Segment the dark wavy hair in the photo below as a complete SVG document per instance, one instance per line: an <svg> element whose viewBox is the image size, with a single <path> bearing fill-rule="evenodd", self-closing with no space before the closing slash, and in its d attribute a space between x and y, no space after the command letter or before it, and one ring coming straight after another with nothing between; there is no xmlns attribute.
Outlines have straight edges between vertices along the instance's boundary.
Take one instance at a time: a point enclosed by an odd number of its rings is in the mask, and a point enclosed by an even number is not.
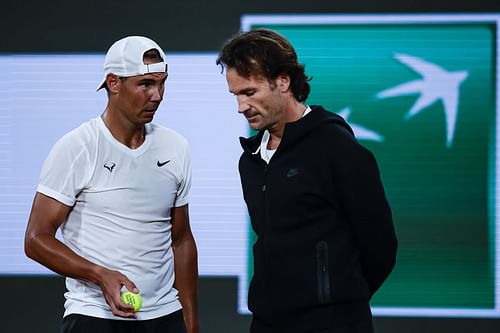
<svg viewBox="0 0 500 333"><path fill-rule="evenodd" d="M293 47L287 39L278 33L268 29L257 29L246 32L240 32L226 41L216 60L216 64L221 66L223 72L225 68L234 68L238 74L244 77L248 77L252 75L261 75L266 78L269 82L273 82L280 75L285 74L289 76L291 81L291 90L295 98L300 102L304 102L307 98L310 92L310 86L308 82L312 79L305 75L305 67L298 62L297 55Z"/></svg>

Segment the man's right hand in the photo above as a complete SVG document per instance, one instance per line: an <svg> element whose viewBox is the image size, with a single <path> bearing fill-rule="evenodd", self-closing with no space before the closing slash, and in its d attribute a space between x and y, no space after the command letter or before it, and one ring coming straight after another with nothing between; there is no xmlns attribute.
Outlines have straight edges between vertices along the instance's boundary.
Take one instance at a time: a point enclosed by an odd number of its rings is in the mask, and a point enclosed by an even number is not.
<svg viewBox="0 0 500 333"><path fill-rule="evenodd" d="M136 318L134 310L132 306L125 303L121 300L120 296L123 285L127 290L138 293L139 291L135 284L123 274L117 271L111 270L104 267L98 267L98 283L102 291L103 295L113 314L116 316L127 318Z"/></svg>

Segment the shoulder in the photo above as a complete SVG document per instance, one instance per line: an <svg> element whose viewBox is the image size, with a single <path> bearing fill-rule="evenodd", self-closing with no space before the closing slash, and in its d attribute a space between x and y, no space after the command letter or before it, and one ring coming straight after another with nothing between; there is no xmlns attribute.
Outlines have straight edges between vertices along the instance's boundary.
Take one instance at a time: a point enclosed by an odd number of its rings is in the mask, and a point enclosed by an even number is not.
<svg viewBox="0 0 500 333"><path fill-rule="evenodd" d="M371 159L373 154L357 140L352 129L346 121L341 116L319 107L312 110L319 113L315 115L322 120L319 126L314 129L316 140L325 143L321 146L332 156L336 158L347 158L350 156L354 156L363 157Z"/></svg>
<svg viewBox="0 0 500 333"><path fill-rule="evenodd" d="M188 142L186 138L182 135L176 131L170 128L161 125L155 124L150 124L150 130L155 140L159 140L163 142L172 142L187 146Z"/></svg>
<svg viewBox="0 0 500 333"><path fill-rule="evenodd" d="M97 119L92 119L82 124L78 127L68 132L59 139L54 146L53 150L66 152L75 154L80 153L87 148L92 145L96 144L98 136L98 128Z"/></svg>
<svg viewBox="0 0 500 333"><path fill-rule="evenodd" d="M322 136L326 140L339 140L353 142L357 142L352 129L346 121L339 115L332 112L328 111L323 108L319 106L312 106L312 112L308 116L314 117L317 125L314 131L316 134Z"/></svg>
<svg viewBox="0 0 500 333"><path fill-rule="evenodd" d="M45 182L56 184L58 182L57 178L70 173L78 172L86 173L91 172L99 142L98 141L98 129L89 121L70 131L60 138L53 146L44 162L44 166L42 170L42 177Z"/></svg>
<svg viewBox="0 0 500 333"><path fill-rule="evenodd" d="M350 126L345 123L334 121L330 122L326 122L321 126L317 127L317 132L321 135L325 136L325 138L332 140L339 140L353 142L358 142L354 135Z"/></svg>

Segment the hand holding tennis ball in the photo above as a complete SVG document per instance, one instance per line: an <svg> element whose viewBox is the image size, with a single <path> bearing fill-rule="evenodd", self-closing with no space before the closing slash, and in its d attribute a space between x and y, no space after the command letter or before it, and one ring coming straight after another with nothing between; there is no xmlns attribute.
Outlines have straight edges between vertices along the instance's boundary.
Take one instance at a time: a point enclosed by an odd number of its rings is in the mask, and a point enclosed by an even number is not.
<svg viewBox="0 0 500 333"><path fill-rule="evenodd" d="M121 292L120 299L125 303L132 306L134 310L134 312L138 312L141 309L143 301L141 296L139 293L135 293L128 291L123 291L125 292Z"/></svg>

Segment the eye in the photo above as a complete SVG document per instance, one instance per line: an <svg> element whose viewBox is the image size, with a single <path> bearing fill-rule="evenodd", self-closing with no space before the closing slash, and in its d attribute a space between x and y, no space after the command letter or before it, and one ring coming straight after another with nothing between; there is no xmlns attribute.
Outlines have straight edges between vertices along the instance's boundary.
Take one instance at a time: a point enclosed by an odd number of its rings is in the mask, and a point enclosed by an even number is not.
<svg viewBox="0 0 500 333"><path fill-rule="evenodd" d="M247 90L242 93L244 95L248 97L249 97L253 96L256 92L256 91L252 89L253 90Z"/></svg>
<svg viewBox="0 0 500 333"><path fill-rule="evenodd" d="M155 84L155 82L151 80L143 80L139 82L139 86L145 89L149 89L153 87Z"/></svg>

